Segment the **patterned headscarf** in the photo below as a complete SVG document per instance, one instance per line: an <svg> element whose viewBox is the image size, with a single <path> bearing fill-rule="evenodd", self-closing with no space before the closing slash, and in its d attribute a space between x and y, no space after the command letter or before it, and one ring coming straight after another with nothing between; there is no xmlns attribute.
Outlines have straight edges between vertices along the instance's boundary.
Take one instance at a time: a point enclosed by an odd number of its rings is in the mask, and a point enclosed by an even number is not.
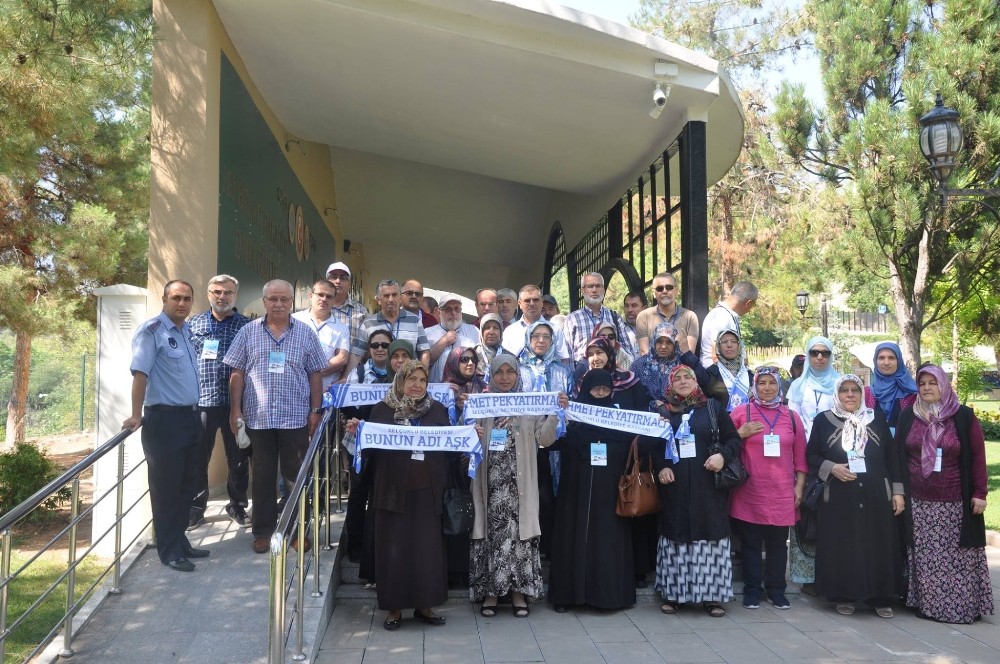
<svg viewBox="0 0 1000 664"><path fill-rule="evenodd" d="M846 374L836 381L834 389L832 411L838 417L844 420L841 437L841 446L847 452L854 450L862 458L868 438L867 425L874 420L874 411L865 405L864 396L864 383L859 377L853 374ZM853 412L847 411L840 400L839 392L841 387L846 382L854 382L861 391L858 409Z"/></svg>
<svg viewBox="0 0 1000 664"><path fill-rule="evenodd" d="M665 396L666 401L670 404L673 410L678 411L701 407L706 405L707 399L696 382L694 390L687 397L682 397L673 391L673 384L678 375L686 372L696 381L696 375L693 369L685 365L677 365L670 371L668 384Z"/></svg>
<svg viewBox="0 0 1000 664"><path fill-rule="evenodd" d="M668 322L662 322L655 327L653 334L650 338L650 346L649 353L638 358L632 368L649 393L655 398L666 393L670 372L680 361L677 349L677 337L678 333L674 325ZM669 339L673 345L673 351L667 358L661 358L655 351L655 341L661 338Z"/></svg>
<svg viewBox="0 0 1000 664"><path fill-rule="evenodd" d="M831 352L827 368L823 371L818 371L812 368L812 364L807 357L802 375L791 384L788 395L789 402L801 402L805 387L807 383L815 392L833 395L835 391L834 386L840 375L834 367L835 356L833 343L830 339L820 336L815 336L808 341L805 347L806 356L814 346L822 346Z"/></svg>
<svg viewBox="0 0 1000 664"><path fill-rule="evenodd" d="M591 348L598 348L605 354L608 359L607 364L602 368L612 375L613 385L614 390L618 391L626 389L638 383L639 379L633 372L621 371L617 370L617 342L613 342L608 339L595 336L588 344L586 348L585 353Z"/></svg>
<svg viewBox="0 0 1000 664"><path fill-rule="evenodd" d="M924 478L929 477L933 470L936 460L937 448L947 432L948 426L948 420L956 414L960 405L957 395L944 371L936 365L927 365L917 370L917 381L924 372L934 377L939 388L941 397L939 402L929 404L922 400L919 395L913 406L914 414L928 425L923 437L921 449L921 473Z"/></svg>
<svg viewBox="0 0 1000 664"><path fill-rule="evenodd" d="M474 348L478 357L477 369L477 373L482 376L489 376L489 368L494 358L502 350L502 338L503 324L499 315L494 313L487 313L480 318L479 326L480 332L480 343ZM483 332L488 322L493 322L499 326L501 334L495 348L490 348L486 343L483 336Z"/></svg>
<svg viewBox="0 0 1000 664"><path fill-rule="evenodd" d="M890 416L894 406L900 399L917 392L916 383L909 373L903 361L899 346L892 342L884 342L877 345L873 357L874 368L871 387L873 393L886 417ZM879 371L877 360L879 353L886 349L892 350L896 357L897 368L894 374L888 375L883 374Z"/></svg>
<svg viewBox="0 0 1000 664"><path fill-rule="evenodd" d="M448 383L453 383L459 386L461 393L479 393L485 390L485 382L474 372L472 377L465 377L462 373L460 367L460 359L463 355L471 354L474 359L478 358L473 347L460 347L453 350L449 355L446 361L443 371L443 382Z"/></svg>
<svg viewBox="0 0 1000 664"><path fill-rule="evenodd" d="M766 366L761 366L755 370L753 378L753 385L751 389L751 400L760 407L774 409L780 407L782 403L782 393L780 389L781 381L780 371L776 367ZM779 388L774 399L766 401L759 396L757 388L757 382L762 375L768 375L773 377L778 384Z"/></svg>
<svg viewBox="0 0 1000 664"><path fill-rule="evenodd" d="M410 397L404 394L404 384L408 377L419 371L428 377L428 369L418 360L409 360L400 367L393 380L392 386L383 401L394 411L394 423L402 425L410 425L410 420L419 418L428 412L435 402L430 393L425 391L424 395L418 398Z"/></svg>
<svg viewBox="0 0 1000 664"><path fill-rule="evenodd" d="M722 330L716 338L715 346L718 368L728 391L732 393L733 385L740 384L747 392L751 391L749 371L746 366L746 357L744 344L738 331L732 330ZM736 358L729 360L724 357L721 350L722 340L725 335L731 335L736 338L739 348L739 352Z"/></svg>

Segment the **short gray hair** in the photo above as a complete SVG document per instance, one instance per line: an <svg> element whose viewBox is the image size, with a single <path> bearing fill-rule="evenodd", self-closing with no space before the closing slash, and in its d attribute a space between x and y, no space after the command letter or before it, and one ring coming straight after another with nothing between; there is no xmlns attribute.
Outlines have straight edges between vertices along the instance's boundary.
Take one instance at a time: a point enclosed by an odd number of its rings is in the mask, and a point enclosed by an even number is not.
<svg viewBox="0 0 1000 664"><path fill-rule="evenodd" d="M401 292L401 288L400 284L396 280L390 279L384 279L378 283L376 287L375 292L376 297L379 296L383 287L394 287Z"/></svg>
<svg viewBox="0 0 1000 664"><path fill-rule="evenodd" d="M518 293L518 301L521 297L526 291L538 291L541 295L541 291L540 287L534 284L526 284L521 287Z"/></svg>
<svg viewBox="0 0 1000 664"><path fill-rule="evenodd" d="M496 291L498 299L502 299L511 298L515 300L518 300L518 295L513 289L509 288L502 288Z"/></svg>
<svg viewBox="0 0 1000 664"><path fill-rule="evenodd" d="M676 286L677 282L676 276L672 273L668 271L664 271L657 274L653 277L654 280L659 279L670 279L672 283Z"/></svg>
<svg viewBox="0 0 1000 664"><path fill-rule="evenodd" d="M587 272L581 276L580 283L580 287L584 289L584 280L588 277L595 277L599 279L602 287L605 286L605 278L601 273L597 272Z"/></svg>
<svg viewBox="0 0 1000 664"><path fill-rule="evenodd" d="M212 277L208 282L208 286L215 284L219 284L227 282L232 282L238 292L239 287L239 281L234 277L230 275L226 274L220 274Z"/></svg>
<svg viewBox="0 0 1000 664"><path fill-rule="evenodd" d="M759 295L758 289L755 285L748 281L741 281L734 284L730 292L731 297L740 302L746 302L757 299Z"/></svg>
<svg viewBox="0 0 1000 664"><path fill-rule="evenodd" d="M264 284L262 288L262 296L265 297L268 290L274 286L281 285L287 286L289 291L294 295L294 289L293 285L289 282L285 280L279 279L274 279Z"/></svg>

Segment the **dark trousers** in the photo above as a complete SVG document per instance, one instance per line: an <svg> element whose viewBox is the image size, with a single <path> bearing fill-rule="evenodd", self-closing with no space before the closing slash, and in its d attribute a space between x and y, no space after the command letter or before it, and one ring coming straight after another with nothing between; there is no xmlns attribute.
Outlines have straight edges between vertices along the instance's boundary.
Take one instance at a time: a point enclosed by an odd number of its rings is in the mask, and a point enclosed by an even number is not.
<svg viewBox="0 0 1000 664"><path fill-rule="evenodd" d="M188 504L196 489L200 454L201 423L197 412L168 412L148 410L144 414L141 441L146 460L151 504L158 557L165 563L184 557L191 546L185 534L189 516Z"/></svg>
<svg viewBox="0 0 1000 664"><path fill-rule="evenodd" d="M365 469L359 474L354 472L353 463L350 465L350 490L347 501L347 509L344 527L347 538L348 554L356 557L361 555L363 550L366 514L368 499L371 487L371 478L373 473L369 472ZM352 458L342 450L348 459Z"/></svg>
<svg viewBox="0 0 1000 664"><path fill-rule="evenodd" d="M763 587L766 592L784 592L786 588L785 572L787 561L787 549L788 527L756 524L734 519L738 524L742 540L741 557L743 572L744 589L753 588L760 589L763 581ZM762 552L766 547L766 566L762 564Z"/></svg>
<svg viewBox="0 0 1000 664"><path fill-rule="evenodd" d="M274 532L279 514L276 487L279 462L281 473L286 485L289 489L293 486L308 446L307 428L285 429L265 429L257 430L246 427L253 451L252 455L253 481L251 488L251 494L253 502L252 519L252 533L255 538L269 538Z"/></svg>
<svg viewBox="0 0 1000 664"><path fill-rule="evenodd" d="M203 431L201 438L201 450L203 457L200 462L197 491L190 510L200 515L204 513L209 496L209 483L208 470L216 438L216 432L221 430L228 470L226 487L230 505L246 508L248 504L247 492L249 484L249 469L250 449L240 449L236 443L236 438L229 425L229 406L200 407L200 414Z"/></svg>

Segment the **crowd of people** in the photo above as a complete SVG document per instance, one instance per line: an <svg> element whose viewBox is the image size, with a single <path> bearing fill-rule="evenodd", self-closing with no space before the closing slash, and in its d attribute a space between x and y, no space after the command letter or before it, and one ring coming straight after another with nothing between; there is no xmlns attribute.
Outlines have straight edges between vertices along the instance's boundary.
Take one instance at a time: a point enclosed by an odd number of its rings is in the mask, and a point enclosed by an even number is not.
<svg viewBox="0 0 1000 664"><path fill-rule="evenodd" d="M678 283L670 272L655 275L649 308L644 293L628 293L619 312L606 307L604 278L597 272L581 277L584 308L562 315L555 299L530 283L519 290L482 288L475 294L476 319L464 321L461 297L447 292L431 303L418 281L381 280L375 292L379 310L371 314L350 296L351 272L345 263L334 263L311 288L309 309L292 314L292 287L285 281L270 281L263 289L264 316L252 322L234 310L238 281L227 274L209 280L209 310L186 321L194 291L186 282L170 282L164 290L164 313L139 328L133 341L132 415L123 426L143 429L159 554L165 565L187 572L209 551L192 549L183 532L201 525L207 493L207 464L217 430L222 430L229 471L227 515L252 529L254 552L267 552L280 507L277 478L292 482L320 416L323 391L336 383L388 384L382 403L343 411L347 454L359 457L358 472L352 470L344 542L362 577L375 584L386 630L397 630L408 607L419 622L440 627L446 619L433 610L447 599L448 586L466 587L484 617L494 617L506 597L514 617L528 617L532 603L545 598L561 613L576 605L608 610L629 607L651 576L666 615L696 605L712 617L724 616L733 593L733 558L740 559L744 608L789 609L787 578L829 601L844 616L863 603L888 619L899 600L926 619L968 624L994 612L985 549L986 463L982 428L972 411L961 404L941 368L925 364L911 377L895 343L876 348L871 384L838 371L832 340L814 336L792 363L789 382L775 366L749 367L739 321L759 298L755 285L739 281L703 320L679 305ZM400 427L438 427L459 424L472 394L556 393L560 413L471 416L482 455L403 449L362 449L354 440L362 422ZM620 479L633 446L656 480L660 511L633 518L616 513ZM655 414L670 435L635 434L608 421L564 420L570 404ZM444 494L454 488L469 491L474 513L467 532L444 534ZM815 532L807 537L797 531L806 494L814 495ZM451 386L454 414L428 388L437 382ZM746 480L724 487L719 478L741 466ZM244 430L252 443L247 451L232 442ZM252 508L248 516L248 465L253 467ZM547 584L543 582L543 558L550 564Z"/></svg>

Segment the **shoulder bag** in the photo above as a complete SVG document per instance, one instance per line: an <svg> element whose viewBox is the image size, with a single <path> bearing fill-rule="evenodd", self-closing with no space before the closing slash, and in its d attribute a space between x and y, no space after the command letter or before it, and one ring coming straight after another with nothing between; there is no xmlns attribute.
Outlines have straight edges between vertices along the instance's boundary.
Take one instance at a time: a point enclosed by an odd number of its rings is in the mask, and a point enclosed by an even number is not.
<svg viewBox="0 0 1000 664"><path fill-rule="evenodd" d="M651 458L647 459L647 470L642 470L638 452L638 444L639 436L635 436L632 442L624 474L619 478L616 514L623 517L637 517L655 513L660 510L659 492L655 480Z"/></svg>
<svg viewBox="0 0 1000 664"><path fill-rule="evenodd" d="M722 469L714 475L715 488L721 490L729 490L740 486L748 480L749 474L737 454L732 460L725 461ZM722 453L722 448L719 439L719 432L715 407L712 399L708 399L706 406L708 412L712 433L712 441L708 449L709 456Z"/></svg>

